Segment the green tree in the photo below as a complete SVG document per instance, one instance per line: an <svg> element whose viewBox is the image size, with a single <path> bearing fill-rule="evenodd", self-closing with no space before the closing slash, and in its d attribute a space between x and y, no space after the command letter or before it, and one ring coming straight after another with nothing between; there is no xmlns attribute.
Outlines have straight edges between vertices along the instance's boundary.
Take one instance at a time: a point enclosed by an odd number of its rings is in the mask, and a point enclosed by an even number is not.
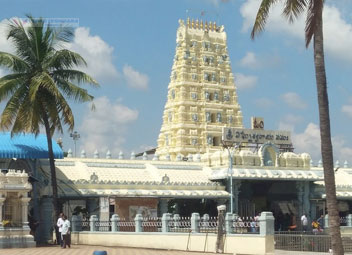
<svg viewBox="0 0 352 255"><path fill-rule="evenodd" d="M339 216L337 206L335 179L333 164L333 150L331 140L329 106L327 88L325 67L323 39L323 20L322 16L324 0L286 0L282 1L276 0L262 0L255 21L250 38L254 39L256 35L264 30L267 19L269 15L270 8L274 5L280 2L284 2L283 15L287 18L289 22L293 22L303 11L307 13L305 25L305 44L307 48L313 38L314 59L316 82L318 99L320 126L321 146L324 174L324 178L326 193L326 198L329 217L329 232L331 236L333 253L337 255L344 254L341 237Z"/></svg>
<svg viewBox="0 0 352 255"><path fill-rule="evenodd" d="M1 115L0 124L0 129L11 130L12 135L25 132L39 135L41 126L45 128L47 138L52 187L54 212L58 215L59 211L56 175L52 145L52 136L57 131L63 133L63 125L67 125L69 130L74 130L74 117L67 100L79 102L90 102L94 97L79 85L90 84L98 88L98 83L88 75L74 68L87 64L85 60L78 54L65 48L65 44L72 41L74 34L73 28L67 27L54 27L46 23L42 18L36 19L28 15L29 25L24 27L21 21L15 20L9 21L8 25L7 38L11 43L14 49L14 54L0 51L0 66L8 69L10 73L0 78L0 102L7 101L6 105Z"/></svg>

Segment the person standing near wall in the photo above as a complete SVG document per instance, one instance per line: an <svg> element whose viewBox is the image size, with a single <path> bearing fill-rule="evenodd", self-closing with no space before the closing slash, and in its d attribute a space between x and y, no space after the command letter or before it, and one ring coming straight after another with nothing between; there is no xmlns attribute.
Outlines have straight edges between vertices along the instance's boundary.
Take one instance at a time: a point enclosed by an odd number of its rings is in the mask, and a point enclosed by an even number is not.
<svg viewBox="0 0 352 255"><path fill-rule="evenodd" d="M302 229L304 232L308 230L308 220L305 214L304 213L301 217L301 223Z"/></svg>
<svg viewBox="0 0 352 255"><path fill-rule="evenodd" d="M61 213L60 212L59 217L57 221L57 225L59 234L57 237L58 244L62 247L63 247L62 232L62 228L64 221L63 219L64 215L65 214Z"/></svg>
<svg viewBox="0 0 352 255"><path fill-rule="evenodd" d="M64 215L63 218L62 232L62 237L63 243L62 248L66 248L67 245L70 249L70 221L66 218L68 217Z"/></svg>

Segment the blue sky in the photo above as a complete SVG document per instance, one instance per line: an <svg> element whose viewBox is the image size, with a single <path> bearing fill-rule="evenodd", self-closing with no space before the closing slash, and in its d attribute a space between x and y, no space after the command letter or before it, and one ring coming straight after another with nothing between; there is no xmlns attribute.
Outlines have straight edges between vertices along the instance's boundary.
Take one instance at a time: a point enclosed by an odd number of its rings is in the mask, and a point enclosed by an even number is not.
<svg viewBox="0 0 352 255"><path fill-rule="evenodd" d="M149 0L52 1L35 0L17 1L2 0L0 19L2 25L6 23L6 19L14 17L24 17L28 12L36 17L55 18L79 18L79 23L75 32L75 41L68 46L79 53L88 61L87 72L99 81L101 88L88 90L95 96L96 112L89 112L89 105L72 104L76 119L76 130L82 135L78 143L79 151L85 149L90 156L96 148L103 156L108 148L115 157L121 149L127 156L132 150L139 152L146 148L155 147L160 128L175 49L176 30L178 26L178 19L197 18L223 24L227 33L228 50L237 87L238 97L244 117L244 124L248 129L251 115L264 117L266 129L291 129L296 152L309 152L315 161L319 160L320 139L319 135L316 87L315 83L312 48L304 49L304 18L290 26L281 16L279 8L273 9L265 32L254 41L250 40L250 30L259 0L179 0L175 1ZM352 43L352 2L348 0L331 1L327 0L324 12L324 24L327 76L330 101L330 110L335 159L352 161L352 139L350 133L352 122L352 89L351 85ZM9 44L3 36L3 29L0 25L0 51L10 51ZM74 146L68 132L55 136L63 138L65 150ZM0 69L0 75L6 72Z"/></svg>

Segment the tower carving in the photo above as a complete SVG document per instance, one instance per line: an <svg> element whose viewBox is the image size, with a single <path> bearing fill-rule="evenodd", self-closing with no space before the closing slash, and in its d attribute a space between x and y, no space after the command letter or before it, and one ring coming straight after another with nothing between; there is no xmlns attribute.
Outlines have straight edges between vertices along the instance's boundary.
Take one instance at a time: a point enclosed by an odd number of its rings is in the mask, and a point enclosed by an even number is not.
<svg viewBox="0 0 352 255"><path fill-rule="evenodd" d="M174 161L178 155L185 157L191 154L213 152L220 149L221 145L222 127L230 127L243 128L242 115L238 102L235 85L227 49L226 34L223 26L219 27L216 23L190 20L185 21L179 19L179 26L177 30L176 49L168 89L167 101L163 113L163 121L158 140L157 154L164 158L169 154Z"/></svg>

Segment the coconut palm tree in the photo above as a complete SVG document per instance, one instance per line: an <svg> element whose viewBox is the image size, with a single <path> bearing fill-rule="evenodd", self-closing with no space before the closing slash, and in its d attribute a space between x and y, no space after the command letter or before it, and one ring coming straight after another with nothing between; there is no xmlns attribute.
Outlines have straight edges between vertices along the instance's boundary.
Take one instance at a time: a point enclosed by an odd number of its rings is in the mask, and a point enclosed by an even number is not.
<svg viewBox="0 0 352 255"><path fill-rule="evenodd" d="M58 215L59 211L56 176L52 143L52 137L55 131L63 133L63 125L67 125L69 130L74 130L74 117L67 100L72 100L78 102L89 102L94 99L86 90L80 87L81 84L90 84L97 87L98 83L91 77L75 68L82 65L86 65L85 61L80 55L65 48L65 44L72 41L74 34L72 28L64 27L55 27L45 23L43 19L36 19L27 15L29 22L25 27L20 20L13 20L8 23L7 39L11 42L15 53L0 52L0 66L8 69L10 73L0 78L0 102L7 100L6 105L0 117L0 129L11 130L12 135L18 133L29 132L38 135L41 127L44 127L47 138L54 211Z"/></svg>
<svg viewBox="0 0 352 255"><path fill-rule="evenodd" d="M324 57L323 36L323 20L322 16L324 0L286 0L282 1L276 0L262 0L255 21L251 34L251 38L254 39L256 35L264 30L267 19L269 15L270 8L275 4L282 2L284 3L283 15L287 18L289 22L293 22L302 12L307 12L305 27L305 44L307 48L313 38L314 59L316 82L318 99L320 126L321 146L324 174L324 178L326 193L326 198L329 217L329 231L332 241L332 248L335 255L344 254L341 237L339 216L337 206L335 179L333 164L333 152L331 140L330 126L329 107L327 88Z"/></svg>

